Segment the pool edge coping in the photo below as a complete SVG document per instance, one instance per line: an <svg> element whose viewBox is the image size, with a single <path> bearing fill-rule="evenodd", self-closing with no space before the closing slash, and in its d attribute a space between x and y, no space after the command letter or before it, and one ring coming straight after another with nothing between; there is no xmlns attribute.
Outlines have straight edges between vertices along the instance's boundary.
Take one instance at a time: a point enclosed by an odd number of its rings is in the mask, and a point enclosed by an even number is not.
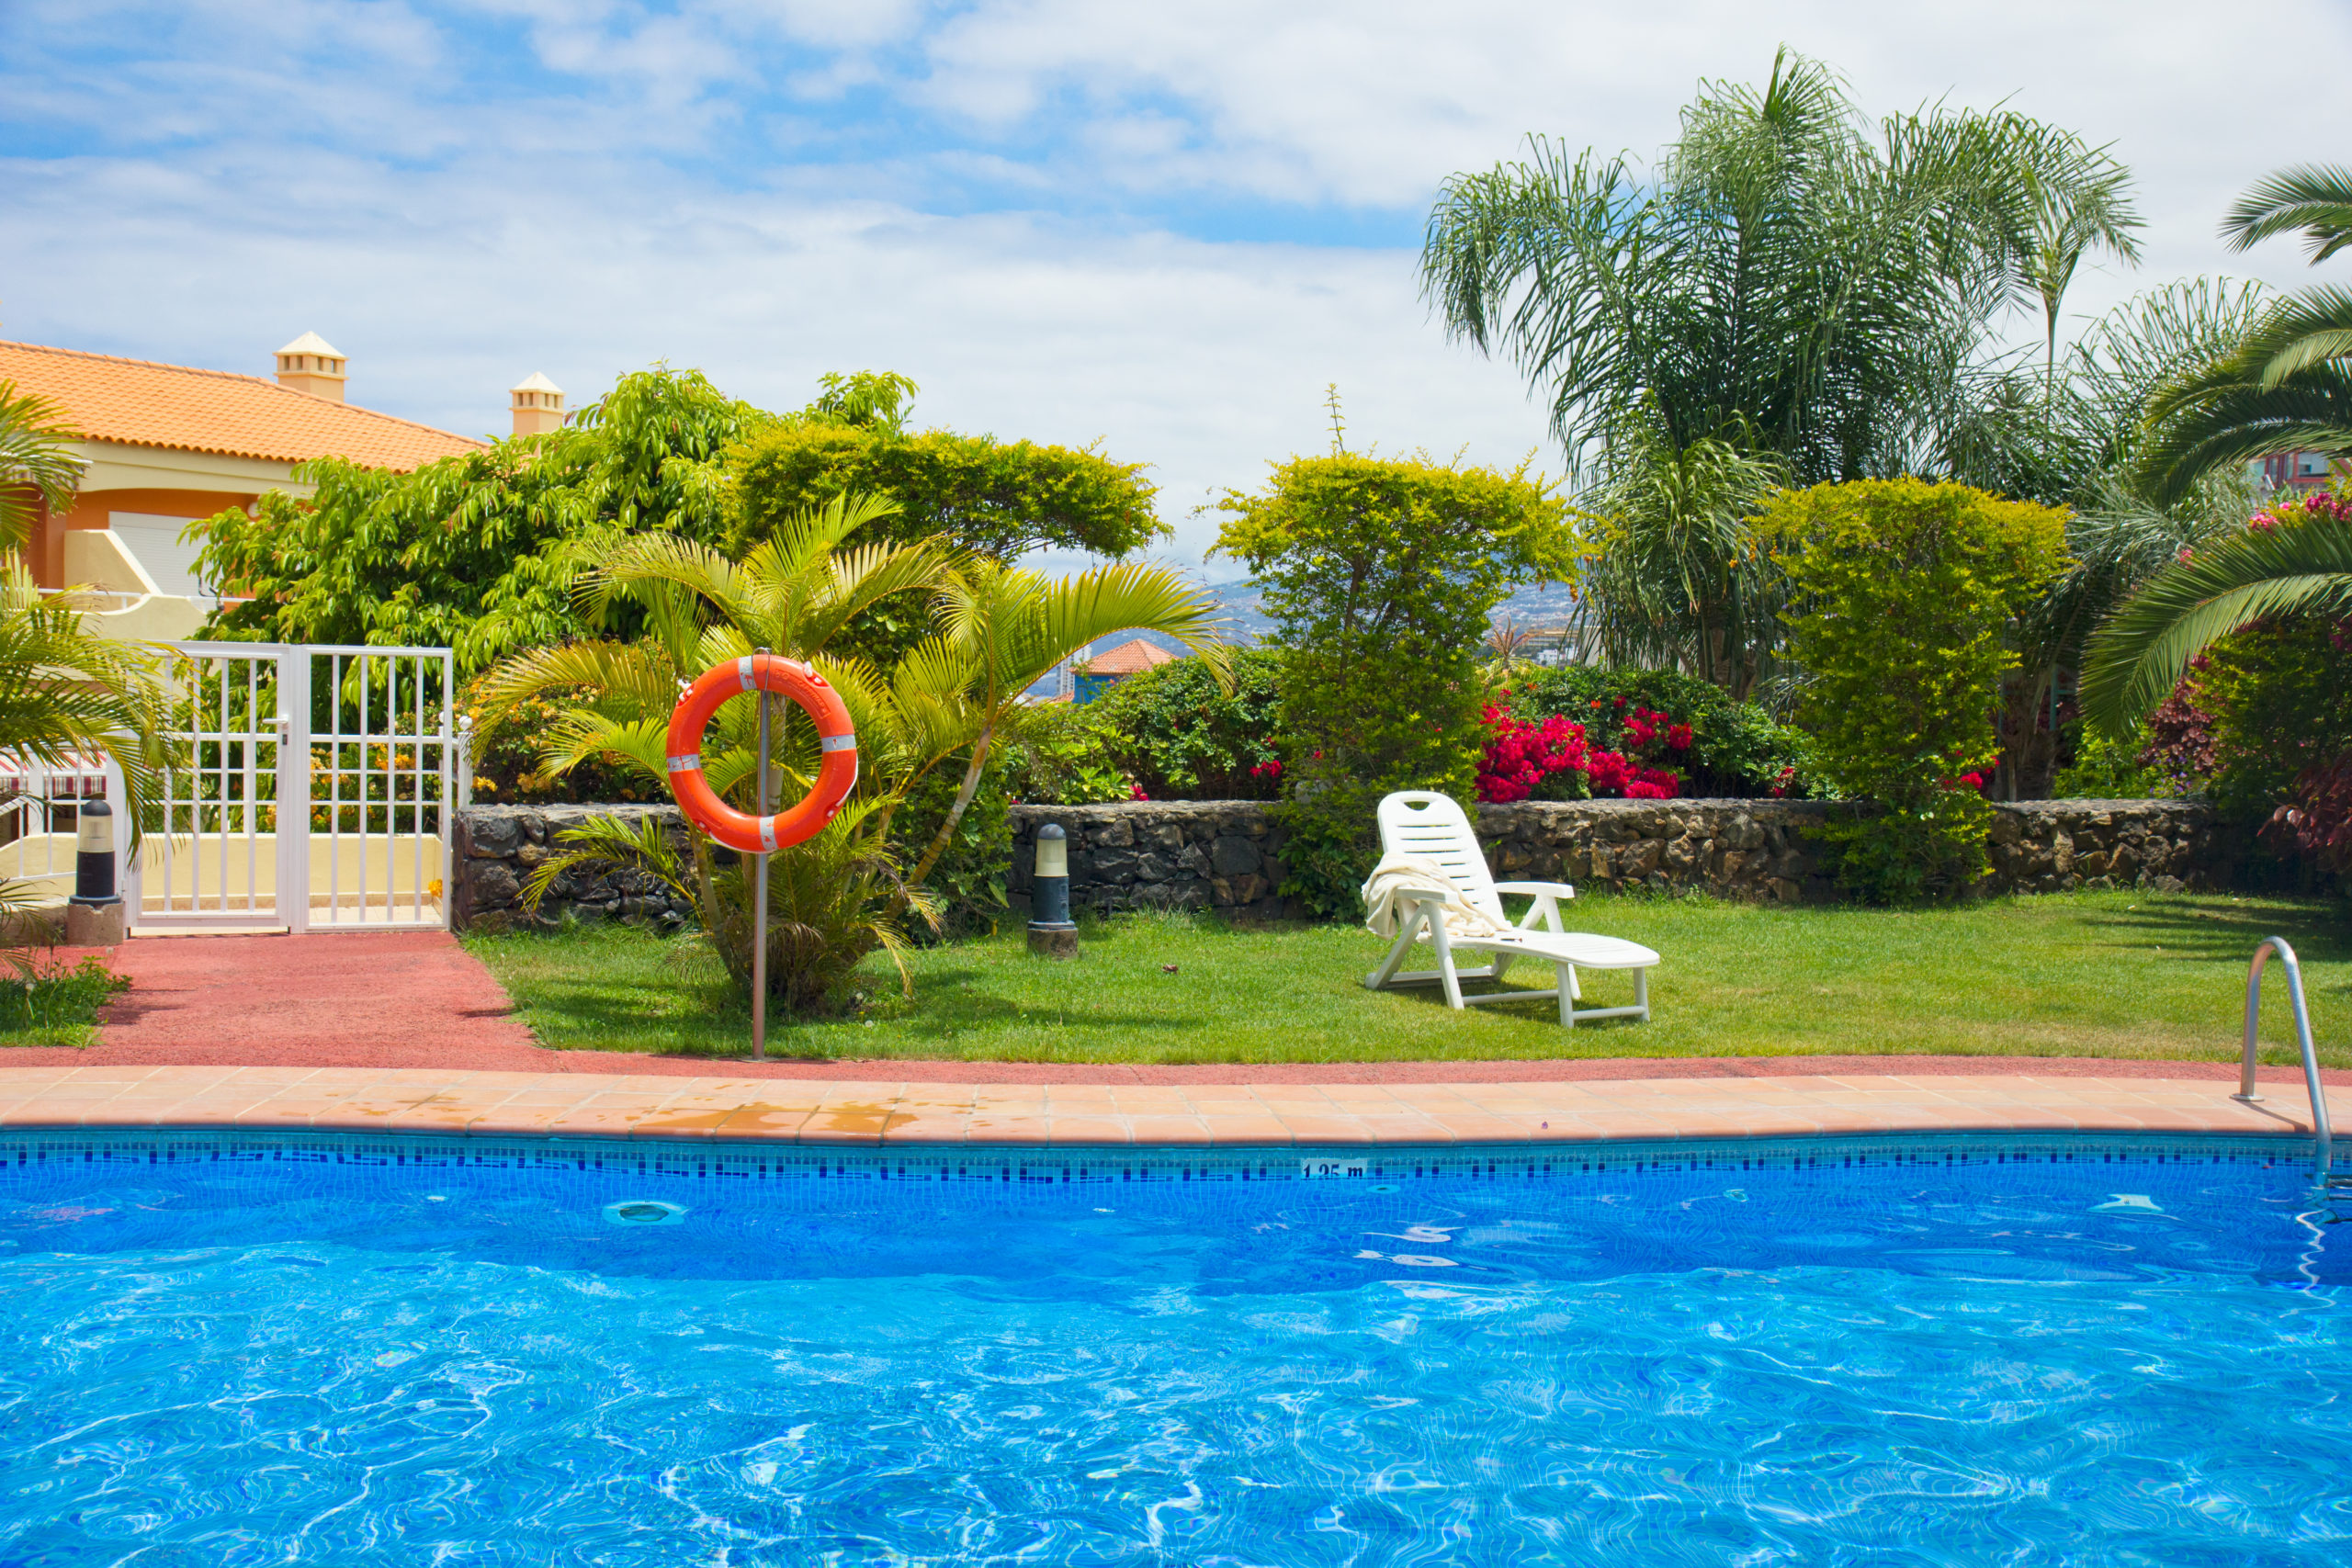
<svg viewBox="0 0 2352 1568"><path fill-rule="evenodd" d="M73 1129L410 1134L850 1147L1157 1148L1489 1146L1942 1133L2222 1134L2309 1138L2312 1132L2301 1086L2267 1085L2260 1105L2243 1104L2215 1079L1871 1074L1364 1085L1210 1084L1147 1087L548 1074L324 1067L0 1067L0 1132ZM2331 1115L2352 1126L2352 1089L2330 1089Z"/></svg>

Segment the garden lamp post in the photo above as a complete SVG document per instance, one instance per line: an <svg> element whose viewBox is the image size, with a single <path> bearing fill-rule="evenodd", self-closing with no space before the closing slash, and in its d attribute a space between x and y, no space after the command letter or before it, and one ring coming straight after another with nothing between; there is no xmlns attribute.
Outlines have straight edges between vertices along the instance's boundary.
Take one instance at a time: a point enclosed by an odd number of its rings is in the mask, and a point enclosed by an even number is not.
<svg viewBox="0 0 2352 1568"><path fill-rule="evenodd" d="M66 909L66 942L74 946L116 946L123 942L127 934L124 904L117 891L115 823L112 808L105 799L85 799L78 804L76 890Z"/></svg>
<svg viewBox="0 0 2352 1568"><path fill-rule="evenodd" d="M1028 948L1033 953L1052 958L1071 958L1078 955L1077 928L1070 919L1066 830L1056 823L1041 825L1036 834L1031 899L1032 917L1027 931Z"/></svg>

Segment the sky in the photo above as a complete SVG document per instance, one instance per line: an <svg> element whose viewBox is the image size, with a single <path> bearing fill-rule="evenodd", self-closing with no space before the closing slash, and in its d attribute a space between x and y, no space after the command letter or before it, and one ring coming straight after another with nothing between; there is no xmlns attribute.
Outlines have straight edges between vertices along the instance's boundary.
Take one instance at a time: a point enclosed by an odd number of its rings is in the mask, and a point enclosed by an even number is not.
<svg viewBox="0 0 2352 1568"><path fill-rule="evenodd" d="M1648 160L1702 77L1761 83L1780 45L1831 63L1868 111L2005 103L2105 143L2132 170L2146 227L2140 269L2086 268L2067 304L2081 318L2169 279L2211 272L2296 288L2314 278L2290 241L2233 256L2214 234L2230 199L2265 172L2352 149L2352 100L2325 87L2352 51L2352 0L1968 0L1968 4L1557 0L1179 1L486 0L0 1L0 336L264 375L278 344L314 330L348 355L352 401L469 434L507 430L505 388L539 370L583 402L627 371L666 361L765 407L799 407L826 370L897 369L921 384L917 423L1083 446L1151 466L1170 560L1197 564L1215 536L1214 492L1261 484L1270 460L1329 448L1325 386L1339 385L1351 445L1558 468L1541 411L1514 370L1449 340L1417 291L1421 226L1446 175L1510 159L1530 131Z"/></svg>

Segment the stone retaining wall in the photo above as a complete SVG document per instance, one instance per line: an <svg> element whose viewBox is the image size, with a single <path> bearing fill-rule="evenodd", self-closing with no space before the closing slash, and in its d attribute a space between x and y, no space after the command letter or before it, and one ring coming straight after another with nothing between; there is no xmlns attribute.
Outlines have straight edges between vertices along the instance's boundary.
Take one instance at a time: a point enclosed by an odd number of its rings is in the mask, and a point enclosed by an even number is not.
<svg viewBox="0 0 2352 1568"><path fill-rule="evenodd" d="M1848 807L1805 801L1683 799L1668 801L1598 800L1481 807L1476 821L1498 878L1556 880L1598 889L1703 890L1724 897L1788 902L1826 902L1838 897L1818 845L1804 829ZM1080 807L1020 807L1012 812L1014 840L1009 892L1024 907L1036 825L1051 819L1069 832L1073 905L1110 909L1152 906L1208 908L1248 917L1297 912L1278 897L1283 832L1261 802L1137 802ZM2206 807L2188 801L2044 801L1996 806L1989 891L2052 891L2091 886L2225 886L2233 859Z"/></svg>
<svg viewBox="0 0 2352 1568"><path fill-rule="evenodd" d="M458 810L453 830L452 923L458 929L495 930L533 921L522 904L522 885L533 870L564 847L554 843L554 835L594 818L605 817L634 822L650 816L663 820L674 839L684 842L684 821L674 807L590 804L532 807L477 806ZM537 909L537 923L554 925L568 909L588 919L626 918L675 924L691 918L694 912L643 873L582 868L562 875Z"/></svg>
<svg viewBox="0 0 2352 1568"><path fill-rule="evenodd" d="M1807 828L1847 807L1802 800L1688 800L1527 803L1479 807L1478 831L1498 877L1563 881L1591 889L1703 890L1725 897L1788 902L1827 902L1838 895ZM1008 892L1016 911L1026 911L1036 827L1053 820L1069 832L1073 905L1104 910L1158 907L1211 909L1230 916L1261 919L1299 914L1296 901L1282 898L1283 830L1261 802L1136 802L1076 807L1023 806L1011 810L1013 842ZM2056 891L2087 886L2215 887L2228 885L2237 856L2205 806L2188 801L2070 801L1996 806L1988 891ZM522 880L548 856L553 835L593 816L658 817L683 833L675 808L647 806L489 807L458 813L454 911L459 927L518 922ZM540 908L539 919L551 922L569 908L584 917L679 920L692 914L639 874L605 871L568 874Z"/></svg>

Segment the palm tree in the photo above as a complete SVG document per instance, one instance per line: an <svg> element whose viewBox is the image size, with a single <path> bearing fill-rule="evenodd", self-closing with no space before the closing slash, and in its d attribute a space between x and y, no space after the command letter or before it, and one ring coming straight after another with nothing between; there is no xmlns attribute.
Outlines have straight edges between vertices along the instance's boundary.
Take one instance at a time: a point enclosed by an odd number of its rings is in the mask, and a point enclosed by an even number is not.
<svg viewBox="0 0 2352 1568"><path fill-rule="evenodd" d="M125 787L127 835L135 847L168 769L162 738L168 719L158 662L145 646L96 636L71 592L41 590L21 555L37 506L54 514L70 507L85 467L69 445L78 437L59 405L0 380L0 753L59 768L79 757L106 754L119 762ZM27 902L21 886L0 882L0 917L13 917Z"/></svg>
<svg viewBox="0 0 2352 1568"><path fill-rule="evenodd" d="M910 876L919 885L944 853L982 777L991 750L1015 737L1026 710L1023 695L1061 664L1114 632L1149 630L1173 637L1206 663L1223 686L1228 683L1228 653L1221 634L1226 622L1216 599L1167 569L1135 563L1114 563L1059 579L973 557L946 577L934 601L939 635L917 649L923 707L947 699L957 722L944 731L958 739L919 769L918 776L958 751L968 752L962 777L945 818Z"/></svg>
<svg viewBox="0 0 2352 1568"><path fill-rule="evenodd" d="M2148 418L2158 433L2142 461L2146 488L2161 501L2177 497L2214 468L2281 451L2352 452L2352 290L2330 284L2278 301L2253 323L2235 347L2165 387L2151 402ZM2222 221L2222 231L2236 251L2289 231L2305 232L2311 264L2316 265L2352 243L2352 171L2340 166L2301 166L2272 175L2248 189Z"/></svg>
<svg viewBox="0 0 2352 1568"><path fill-rule="evenodd" d="M876 948L897 953L905 913L936 919L922 884L951 840L992 754L1026 726L1022 694L1063 660L1115 630L1162 630L1219 661L1215 601L1164 569L1118 563L1061 580L958 555L935 543L851 545L854 531L897 510L890 502L846 496L794 518L741 561L668 535L632 539L579 585L583 606L628 596L644 610L646 632L637 642L585 641L516 656L486 676L482 693L494 715L530 696L560 695L571 706L548 735L543 765L557 774L594 757L635 769L667 790L666 728L683 682L760 647L812 661L843 698L858 737L861 777L851 800L818 839L771 857L770 986L786 1009L813 1008L833 984ZM710 938L740 983L750 975L749 882L696 831L684 858L656 832L610 828L566 834L572 852L542 864L531 886L540 894L575 865L619 863L663 881L695 898ZM828 646L857 615L884 598L911 592L929 598L934 628L887 676L862 657L835 655ZM754 704L722 708L700 753L712 788L748 808L756 764ZM943 824L907 874L888 846L891 819L916 784L960 759L962 778ZM773 755L789 787L807 787L820 763L813 730L787 706Z"/></svg>
<svg viewBox="0 0 2352 1568"><path fill-rule="evenodd" d="M1585 503L1602 547L1589 568L1584 585L1592 636L1604 660L1618 666L1660 666L1688 670L1722 686L1736 700L1745 700L1770 671L1781 631L1778 614L1785 597L1780 568L1755 542L1746 522L1787 478L1780 459L1708 436L1677 449L1654 424L1620 434L1604 446L1602 477Z"/></svg>
<svg viewBox="0 0 2352 1568"><path fill-rule="evenodd" d="M61 406L34 393L19 392L14 382L0 378L0 552L20 551L26 545L37 505L55 514L70 506L85 466L69 445L79 437Z"/></svg>
<svg viewBox="0 0 2352 1568"><path fill-rule="evenodd" d="M1968 405L1973 371L1999 316L2027 292L2052 318L2083 254L2102 246L2129 260L2134 226L2120 170L2100 152L2018 114L1928 110L1869 126L1825 66L1781 51L1764 91L1711 82L1683 112L1681 134L1650 175L1532 137L1524 161L1449 179L1429 220L1422 260L1423 288L1453 334L1514 361L1550 404L1555 429L1574 460L1652 415L1672 449L1745 430L1801 484L1925 470Z"/></svg>
<svg viewBox="0 0 2352 1568"><path fill-rule="evenodd" d="M2120 740L2132 732L2140 718L2173 691L2199 652L2233 631L2266 617L2299 612L2352 615L2352 514L2323 500L2317 507L2288 509L2284 519L2259 514L2247 529L2203 548L2185 549L2091 637L2081 701L2086 716Z"/></svg>
<svg viewBox="0 0 2352 1568"><path fill-rule="evenodd" d="M71 593L41 590L18 555L0 552L0 753L54 767L70 767L77 758L104 755L118 762L124 785L123 816L130 846L137 847L168 771L163 736L168 725L167 703L158 659L143 645L93 635ZM0 927L27 907L28 891L21 885L0 881Z"/></svg>

